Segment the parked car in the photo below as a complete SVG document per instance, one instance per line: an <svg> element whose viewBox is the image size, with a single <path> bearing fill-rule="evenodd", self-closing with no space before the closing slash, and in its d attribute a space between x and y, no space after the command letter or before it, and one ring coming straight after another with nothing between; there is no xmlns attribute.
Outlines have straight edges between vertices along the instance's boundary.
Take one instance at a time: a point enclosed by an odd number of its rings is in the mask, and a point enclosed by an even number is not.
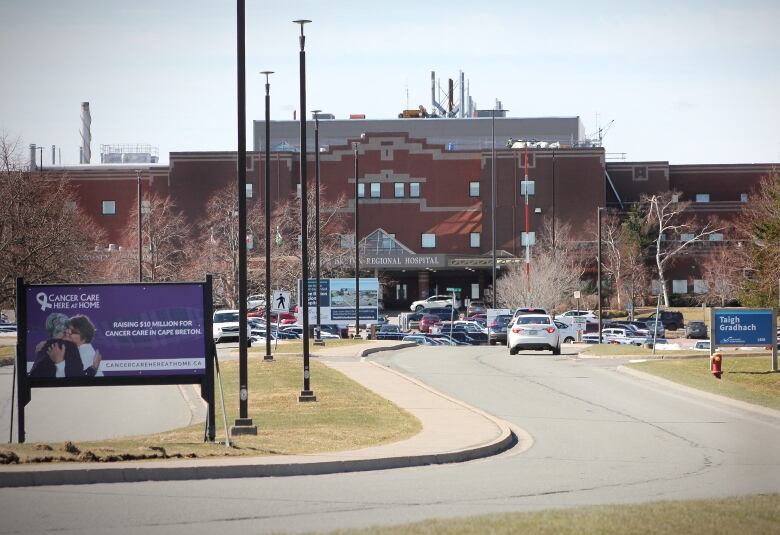
<svg viewBox="0 0 780 535"><path fill-rule="evenodd" d="M686 327L686 338L695 339L704 339L708 338L708 334L706 325L704 321L689 321Z"/></svg>
<svg viewBox="0 0 780 535"><path fill-rule="evenodd" d="M441 320L439 316L432 314L424 314L420 321L419 328L420 332L425 333L430 332L432 326L441 324Z"/></svg>
<svg viewBox="0 0 780 535"><path fill-rule="evenodd" d="M664 327L666 329L674 331L685 326L684 325L683 316L681 312L677 311L669 311L665 310L663 311L659 311L658 316ZM644 317L638 318L638 320L647 322L656 319L656 312Z"/></svg>
<svg viewBox="0 0 780 535"><path fill-rule="evenodd" d="M453 309L449 307L433 307L425 310L425 314L430 314L438 316L440 320L445 321L458 320L459 318L457 312Z"/></svg>
<svg viewBox="0 0 780 535"><path fill-rule="evenodd" d="M709 352L710 350L710 344L711 344L710 340L701 340L697 341L692 349L696 351L704 351Z"/></svg>
<svg viewBox="0 0 780 535"><path fill-rule="evenodd" d="M440 331L445 334L454 334L459 332L467 334L468 336L478 344L483 344L488 342L488 334L479 328L471 325L453 325L452 329L448 328Z"/></svg>
<svg viewBox="0 0 780 535"><path fill-rule="evenodd" d="M561 349L561 342L558 329L549 315L545 314L523 314L515 318L509 329L508 338L509 355L515 355L521 350L551 350L554 355L560 355Z"/></svg>
<svg viewBox="0 0 780 535"><path fill-rule="evenodd" d="M413 313L408 313L406 317L406 328L410 330L415 330L415 329L419 330L419 323L424 313L415 312Z"/></svg>
<svg viewBox="0 0 780 535"><path fill-rule="evenodd" d="M239 310L218 310L213 313L212 321L213 339L215 343L219 343L231 341L238 342L240 338ZM250 347L252 346L250 327L247 322L247 346Z"/></svg>
<svg viewBox="0 0 780 535"><path fill-rule="evenodd" d="M439 345L436 340L425 335L419 334L413 335L406 335L401 341L408 342L414 342L420 345L434 346Z"/></svg>
<svg viewBox="0 0 780 535"><path fill-rule="evenodd" d="M648 331L648 335L651 339L655 335L656 338L663 337L665 336L665 327L661 321L651 321L644 322L647 327Z"/></svg>
<svg viewBox="0 0 780 535"><path fill-rule="evenodd" d="M401 340L405 337L407 333L402 332L399 326L391 324L385 324L378 327L376 333L376 340Z"/></svg>
<svg viewBox="0 0 780 535"><path fill-rule="evenodd" d="M609 320L602 323L602 328L607 327L623 327L632 328L634 336L647 336L650 332L646 323L646 322L623 320Z"/></svg>
<svg viewBox="0 0 780 535"><path fill-rule="evenodd" d="M480 300L472 300L466 308L465 316L470 317L475 314L479 314L486 313L487 308L484 302Z"/></svg>
<svg viewBox="0 0 780 535"><path fill-rule="evenodd" d="M247 297L247 308L260 307L265 307L265 296L261 294L254 294Z"/></svg>
<svg viewBox="0 0 780 535"><path fill-rule="evenodd" d="M464 333L460 332L454 332L452 336L443 333L435 334L430 334L424 335L430 338L444 342L444 345L453 345L460 346L475 345L479 344ZM473 343L469 342L470 339Z"/></svg>
<svg viewBox="0 0 780 535"><path fill-rule="evenodd" d="M526 307L521 308L517 308L513 315L513 320L517 318L517 317L521 315L534 314L538 314L547 315L547 313L544 309L540 308Z"/></svg>
<svg viewBox="0 0 780 535"><path fill-rule="evenodd" d="M577 330L575 329L573 324L568 324L558 320L555 320L555 324L559 331L559 336L563 343L574 343L577 339Z"/></svg>
<svg viewBox="0 0 780 535"><path fill-rule="evenodd" d="M569 320L575 317L584 317L591 320L597 320L597 317L593 311L587 310L570 310L563 313L556 315L555 318L557 320L563 320L567 323L569 323L568 319Z"/></svg>
<svg viewBox="0 0 780 535"><path fill-rule="evenodd" d="M505 344L507 343L507 330L512 318L512 316L508 314L500 314L494 319L488 327L488 336L490 345L494 345L498 343Z"/></svg>
<svg viewBox="0 0 780 535"><path fill-rule="evenodd" d="M451 293L450 295L437 295L431 296L426 299L415 301L410 305L410 310L417 312L423 311L425 309L437 307L452 307L457 308L461 305L457 299L454 303Z"/></svg>

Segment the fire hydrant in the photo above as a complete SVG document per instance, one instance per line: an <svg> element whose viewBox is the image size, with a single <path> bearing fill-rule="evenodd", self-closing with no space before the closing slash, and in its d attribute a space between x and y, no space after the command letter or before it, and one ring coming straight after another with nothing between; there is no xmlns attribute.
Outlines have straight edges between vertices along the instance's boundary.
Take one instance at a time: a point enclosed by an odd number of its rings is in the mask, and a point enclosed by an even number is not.
<svg viewBox="0 0 780 535"><path fill-rule="evenodd" d="M710 363L711 364L710 369L711 373L717 378L720 379L722 374L722 357L721 353L716 353L711 356Z"/></svg>

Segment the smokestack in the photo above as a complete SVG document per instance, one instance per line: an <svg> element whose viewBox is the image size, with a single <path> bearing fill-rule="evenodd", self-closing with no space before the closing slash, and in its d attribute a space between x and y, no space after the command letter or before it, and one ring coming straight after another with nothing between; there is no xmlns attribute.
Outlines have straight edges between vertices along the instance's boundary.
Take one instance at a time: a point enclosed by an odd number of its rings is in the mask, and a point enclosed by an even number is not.
<svg viewBox="0 0 780 535"><path fill-rule="evenodd" d="M448 116L452 116L454 106L453 102L454 98L453 91L454 93L453 84L453 80L448 78Z"/></svg>
<svg viewBox="0 0 780 535"><path fill-rule="evenodd" d="M56 149L55 145L52 145L51 150L52 148L51 156L52 154L52 166L55 166L56 164Z"/></svg>
<svg viewBox="0 0 780 535"><path fill-rule="evenodd" d="M465 77L463 71L460 71L460 84L459 117L462 118L465 116L465 106L466 108L465 99L465 85L464 81Z"/></svg>
<svg viewBox="0 0 780 535"><path fill-rule="evenodd" d="M36 144L30 144L29 146L30 168L31 171L36 170L38 166L37 167L36 158L36 153L37 149Z"/></svg>
<svg viewBox="0 0 780 535"><path fill-rule="evenodd" d="M82 142L81 147L81 159L80 163L89 164L91 159L91 116L89 106L89 102L81 102L81 128L80 133Z"/></svg>
<svg viewBox="0 0 780 535"><path fill-rule="evenodd" d="M435 113L436 108L435 87L436 87L435 82L435 71L431 71L431 107L432 113Z"/></svg>

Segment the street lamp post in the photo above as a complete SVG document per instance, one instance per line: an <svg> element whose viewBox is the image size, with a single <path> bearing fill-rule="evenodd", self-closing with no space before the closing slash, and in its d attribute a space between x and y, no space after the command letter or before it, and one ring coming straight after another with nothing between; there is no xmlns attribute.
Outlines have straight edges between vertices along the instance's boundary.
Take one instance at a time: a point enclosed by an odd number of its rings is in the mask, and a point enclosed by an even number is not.
<svg viewBox="0 0 780 535"><path fill-rule="evenodd" d="M309 334L308 280L309 276L308 255L308 228L307 163L306 110L305 46L304 25L312 21L303 19L292 21L300 26L299 42L300 46L299 57L300 103L300 172L301 194L301 230L302 276L300 302L302 311L303 337L304 385L299 397L299 402L316 401L316 397L310 387Z"/></svg>
<svg viewBox="0 0 780 535"><path fill-rule="evenodd" d="M496 309L497 280L496 279L496 209L496 160L495 137L495 104L491 114L492 155L491 174L491 224L492 246L492 307Z"/></svg>
<svg viewBox="0 0 780 535"><path fill-rule="evenodd" d="M360 338L359 317L360 286L359 273L359 268L360 264L359 257L359 165L359 155L358 151L360 142L353 142L354 160L354 181L355 185L354 192L354 233L355 255L355 290L356 294L355 313L355 333L354 338Z"/></svg>
<svg viewBox="0 0 780 535"><path fill-rule="evenodd" d="M261 74L265 75L266 79L265 88L265 143L264 166L264 174L265 182L264 186L265 232L265 308L266 330L266 353L264 356L264 361L273 361L271 350L271 301L272 297L271 286L271 221L270 217L271 207L270 199L271 195L270 178L270 86L268 78L274 71L262 71Z"/></svg>
<svg viewBox="0 0 780 535"><path fill-rule="evenodd" d="M597 283L598 309L598 344L602 343L602 283L601 279L602 271L602 257L601 220L601 214L605 207L598 207L597 210Z"/></svg>
<svg viewBox="0 0 780 535"><path fill-rule="evenodd" d="M531 284L530 281L530 252L529 215L529 190L528 167L528 142L525 142L525 157L524 166L525 196L524 194L525 206L525 223L526 245L525 252L526 250L525 258L527 281L527 288L530 295Z"/></svg>
<svg viewBox="0 0 780 535"><path fill-rule="evenodd" d="M320 288L321 272L320 249L320 179L319 136L319 114L322 110L313 110L315 122L315 136L314 138L315 152L315 241L316 301L316 324L314 345L324 345L321 335L321 301Z"/></svg>
<svg viewBox="0 0 780 535"><path fill-rule="evenodd" d="M248 416L248 391L247 346L249 342L248 336L247 313L247 256L246 233L246 106L245 83L245 0L237 0L237 130L238 140L237 163L238 185L238 279L239 341L239 416L231 430L232 434L257 434L257 428Z"/></svg>
<svg viewBox="0 0 780 535"><path fill-rule="evenodd" d="M137 186L137 201L138 203L137 208L138 212L137 217L138 239L138 278L139 282L143 282L142 259L142 191L140 170L136 170Z"/></svg>

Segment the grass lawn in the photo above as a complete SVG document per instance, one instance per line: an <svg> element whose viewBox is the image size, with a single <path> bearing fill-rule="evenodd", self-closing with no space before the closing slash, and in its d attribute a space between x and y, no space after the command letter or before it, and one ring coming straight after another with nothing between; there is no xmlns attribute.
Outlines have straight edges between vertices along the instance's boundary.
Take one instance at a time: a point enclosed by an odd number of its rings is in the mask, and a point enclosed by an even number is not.
<svg viewBox="0 0 780 535"><path fill-rule="evenodd" d="M697 535L746 534L780 534L780 494L713 500L661 502L638 505L623 505L592 507L536 512L500 514L459 519L433 520L410 524L389 527L339 531L334 533L355 535L360 534L385 535L453 535L483 533L495 535L526 533L540 535L642 535L675 534Z"/></svg>
<svg viewBox="0 0 780 535"><path fill-rule="evenodd" d="M715 379L709 371L709 358L657 360L631 364L630 367L668 379L694 388L775 409L780 409L780 373L771 372L771 356L753 357L724 355L722 380Z"/></svg>
<svg viewBox="0 0 780 535"><path fill-rule="evenodd" d="M269 364L256 357L249 358L249 414L258 428L258 436L237 436L231 449L222 444L203 443L204 425L200 424L172 431L149 436L72 444L9 444L0 446L0 462L9 462L15 454L21 462L84 461L107 461L175 457L182 458L249 455L258 456L296 454L348 450L402 440L420 432L421 424L415 417L343 375L314 360L310 360L311 384L317 398L316 402L298 403L297 398L303 386L302 356L276 356ZM228 427L238 418L238 361L221 362ZM224 441L223 421L217 385L216 402L217 439Z"/></svg>

